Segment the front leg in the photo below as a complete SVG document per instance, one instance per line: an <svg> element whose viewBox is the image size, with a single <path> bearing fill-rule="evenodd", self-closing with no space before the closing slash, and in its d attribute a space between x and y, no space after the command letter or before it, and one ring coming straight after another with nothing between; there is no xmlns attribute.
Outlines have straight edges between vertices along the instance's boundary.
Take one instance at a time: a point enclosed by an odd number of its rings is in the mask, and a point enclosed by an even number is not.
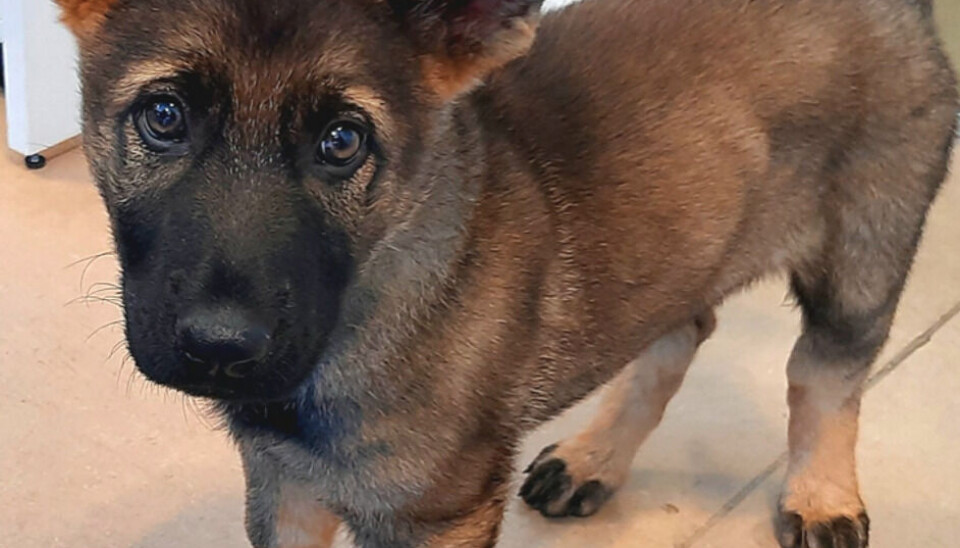
<svg viewBox="0 0 960 548"><path fill-rule="evenodd" d="M427 539L423 546L430 548L490 548L496 545L498 539L505 506L505 492L486 501L448 525L443 531L433 535Z"/></svg>
<svg viewBox="0 0 960 548"><path fill-rule="evenodd" d="M369 514L352 519L348 518L357 546L364 548L491 548L496 546L504 513L506 497L505 489L464 511L457 511L455 515L439 517L435 515Z"/></svg>
<svg viewBox="0 0 960 548"><path fill-rule="evenodd" d="M360 507L338 506L338 516L320 503L316 487L283 472L283 467L256 444L240 445L247 487L246 525L248 536L254 548L328 548L333 545L341 520L347 525L357 546L361 548L488 548L496 545L507 499L507 489L512 470L512 444L491 443L484 440L454 456L447 466L437 467L429 489L400 508L375 495L367 500L376 502L371 506Z"/></svg>
<svg viewBox="0 0 960 548"><path fill-rule="evenodd" d="M713 313L709 311L683 327L663 336L652 344L614 379L594 420L578 435L547 447L526 470L527 476L520 493L525 502L548 517L578 516L585 517L594 514L627 479L634 456L641 445L659 424L669 401L678 390L700 344L711 334L715 324Z"/></svg>
<svg viewBox="0 0 960 548"><path fill-rule="evenodd" d="M254 548L330 548L333 544L341 520L317 501L307 487L282 476L280 467L243 449L242 453L247 489L246 512L246 527L248 536Z"/></svg>
<svg viewBox="0 0 960 548"><path fill-rule="evenodd" d="M508 449L486 447L477 451L465 450L453 459L450 466L440 467L431 486L404 507L380 511L346 512L343 516L352 533L357 546L364 548L491 548L497 544L508 495L509 480L512 474L512 452Z"/></svg>

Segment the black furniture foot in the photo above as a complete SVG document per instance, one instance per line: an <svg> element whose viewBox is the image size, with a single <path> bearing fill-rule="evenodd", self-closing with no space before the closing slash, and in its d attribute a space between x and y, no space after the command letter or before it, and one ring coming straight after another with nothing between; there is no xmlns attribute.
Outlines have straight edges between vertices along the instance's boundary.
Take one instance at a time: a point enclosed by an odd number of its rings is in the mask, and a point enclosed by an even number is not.
<svg viewBox="0 0 960 548"><path fill-rule="evenodd" d="M46 164L46 159L43 155L39 154L33 154L25 157L25 163L27 168L36 170L43 168Z"/></svg>

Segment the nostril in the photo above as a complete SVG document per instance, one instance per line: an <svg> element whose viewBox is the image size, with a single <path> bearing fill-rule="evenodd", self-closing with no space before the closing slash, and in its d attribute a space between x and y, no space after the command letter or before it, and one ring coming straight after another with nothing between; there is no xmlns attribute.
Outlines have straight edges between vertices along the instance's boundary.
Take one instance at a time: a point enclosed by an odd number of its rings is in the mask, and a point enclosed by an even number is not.
<svg viewBox="0 0 960 548"><path fill-rule="evenodd" d="M242 377L260 360L266 355L270 341L270 332L263 324L252 319L250 315L234 307L221 306L217 307L196 309L181 317L177 323L178 345L185 358L193 364L206 367L210 375L222 373L232 377Z"/></svg>

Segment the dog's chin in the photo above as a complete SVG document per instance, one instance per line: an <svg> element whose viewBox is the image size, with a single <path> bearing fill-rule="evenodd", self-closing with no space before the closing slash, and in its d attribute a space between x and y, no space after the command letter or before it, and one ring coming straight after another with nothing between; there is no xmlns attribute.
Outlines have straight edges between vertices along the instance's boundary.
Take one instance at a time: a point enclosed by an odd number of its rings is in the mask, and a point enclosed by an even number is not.
<svg viewBox="0 0 960 548"><path fill-rule="evenodd" d="M295 398L298 393L302 391L302 384L295 385L290 387L274 387L267 389L257 389L251 390L234 387L184 384L179 386L171 385L167 386L190 396L232 404L266 404L290 401Z"/></svg>
<svg viewBox="0 0 960 548"><path fill-rule="evenodd" d="M148 380L164 387L172 389L190 396L229 403L246 404L264 404L288 401L296 397L311 376L312 368L302 368L296 372L285 371L283 375L275 373L246 378L235 378L221 377L214 379L197 376L172 373L158 373L166 369L143 363L135 359L138 369Z"/></svg>

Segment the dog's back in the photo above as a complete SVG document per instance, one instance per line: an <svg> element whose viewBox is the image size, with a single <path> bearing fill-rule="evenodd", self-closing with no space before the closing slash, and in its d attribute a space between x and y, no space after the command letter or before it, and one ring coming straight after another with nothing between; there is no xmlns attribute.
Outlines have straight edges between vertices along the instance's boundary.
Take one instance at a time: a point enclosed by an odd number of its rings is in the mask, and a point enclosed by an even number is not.
<svg viewBox="0 0 960 548"><path fill-rule="evenodd" d="M766 247L769 260L780 258L785 247L799 251L801 243L816 247L829 220L824 217L827 196L836 186L855 187L856 183L837 174L854 156L875 153L874 163L895 162L879 149L885 145L901 146L899 153L912 155L910 164L929 167L941 162L957 112L956 80L927 20L911 0L714 0L603 1L579 3L545 17L530 55L506 68L485 96L515 138L507 144L548 174L549 193L587 213L591 223L643 223L646 215L658 217L670 223L697 222L688 232L711 237L736 231L756 254L758 238L778 237ZM937 186L941 177L879 176L870 185L876 198L929 201L931 192L916 185ZM716 289L722 293L741 281L732 273ZM697 254L710 270L730 249L712 258ZM927 139L936 139L943 146L931 151ZM678 254L675 240L663 250ZM734 227L746 216L753 226ZM648 253L623 251L650 260ZM779 260L767 266L790 267Z"/></svg>
<svg viewBox="0 0 960 548"><path fill-rule="evenodd" d="M936 39L928 3L903 0L623 0L580 3L545 19L529 56L507 67L476 100L491 124L510 136L500 155L515 150L518 164L526 165L551 207L552 223L563 231L558 256L565 258L544 294L551 303L542 319L549 340L574 341L558 350L548 344L540 348L548 363L531 376L532 392L555 394L543 417L605 380L614 367L646 348L652 348L618 377L597 421L575 437L550 447L533 465L521 494L527 502L548 516L592 514L622 482L634 451L659 419L703 335L702 321L690 321L738 288L771 271L787 272L804 314L804 331L790 358L790 465L781 502L778 536L786 548L867 546L869 523L858 491L854 459L861 385L887 336L930 204L945 176L959 111L955 77ZM575 316L579 331L571 333L564 319ZM631 429L623 416L646 417ZM591 464L598 453L614 465Z"/></svg>
<svg viewBox="0 0 960 548"><path fill-rule="evenodd" d="M943 177L957 113L956 81L928 20L916 3L905 0L715 0L609 0L577 4L545 16L530 55L506 67L476 99L491 123L510 135L501 152L531 167L569 237L571 263L588 279L604 279L604 286L578 303L583 313L597 315L606 335L632 333L638 324L682 322L694 308L715 305L725 294L768 272L818 270L835 247L867 254L863 271L848 274L859 279L878 269L897 279L907 269L923 215ZM874 248L858 251L835 238L856 223Z"/></svg>

